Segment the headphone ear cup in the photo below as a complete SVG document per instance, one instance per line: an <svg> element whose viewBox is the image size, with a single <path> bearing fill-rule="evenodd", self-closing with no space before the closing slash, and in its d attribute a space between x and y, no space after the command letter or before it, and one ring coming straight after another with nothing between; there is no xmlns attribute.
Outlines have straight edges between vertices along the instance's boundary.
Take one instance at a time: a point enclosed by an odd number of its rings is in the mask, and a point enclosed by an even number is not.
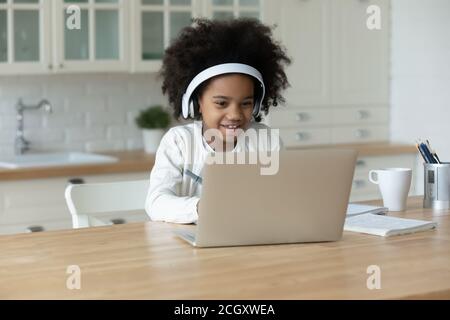
<svg viewBox="0 0 450 320"><path fill-rule="evenodd" d="M260 114L260 110L261 104L260 106L260 101L256 101L254 107L253 111L253 115L255 118Z"/></svg>
<svg viewBox="0 0 450 320"><path fill-rule="evenodd" d="M260 83L255 81L255 92L254 92L256 99L255 98L255 103L253 111L253 115L255 118L260 115L262 104L263 95L263 91L262 87Z"/></svg>
<svg viewBox="0 0 450 320"><path fill-rule="evenodd" d="M195 117L194 108L194 103L192 99L189 104L189 115L192 119L193 118Z"/></svg>

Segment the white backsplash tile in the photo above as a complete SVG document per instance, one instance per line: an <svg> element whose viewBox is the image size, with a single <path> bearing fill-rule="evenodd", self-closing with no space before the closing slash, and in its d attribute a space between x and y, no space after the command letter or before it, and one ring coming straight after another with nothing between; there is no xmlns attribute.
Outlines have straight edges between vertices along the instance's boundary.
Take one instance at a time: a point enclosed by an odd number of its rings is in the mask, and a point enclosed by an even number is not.
<svg viewBox="0 0 450 320"><path fill-rule="evenodd" d="M68 143L88 141L95 140L102 140L106 139L106 132L105 134L106 128L104 127L97 127L91 128L87 131L85 127L76 127L72 128L66 128L65 130L65 134L66 142Z"/></svg>
<svg viewBox="0 0 450 320"><path fill-rule="evenodd" d="M86 151L91 152L115 151L126 150L126 144L125 140L108 141L104 141L102 140L100 141L91 141L86 143Z"/></svg>
<svg viewBox="0 0 450 320"><path fill-rule="evenodd" d="M94 74L88 75L77 74L73 75L21 76L0 77L0 156L10 155L14 154L14 143L16 128L15 106L19 98L23 98L25 103L34 104L44 97L51 102L53 107L53 114L47 114L42 110L25 112L25 138L30 141L32 150L37 151L81 151L94 152L120 150L134 150L143 148L141 131L137 127L134 120L139 111L149 106L158 104L167 105L167 98L162 95L160 82L154 74L137 75L119 74Z"/></svg>
<svg viewBox="0 0 450 320"><path fill-rule="evenodd" d="M136 138L128 139L127 142L127 150L140 150L144 148L143 140L141 136L140 138Z"/></svg>

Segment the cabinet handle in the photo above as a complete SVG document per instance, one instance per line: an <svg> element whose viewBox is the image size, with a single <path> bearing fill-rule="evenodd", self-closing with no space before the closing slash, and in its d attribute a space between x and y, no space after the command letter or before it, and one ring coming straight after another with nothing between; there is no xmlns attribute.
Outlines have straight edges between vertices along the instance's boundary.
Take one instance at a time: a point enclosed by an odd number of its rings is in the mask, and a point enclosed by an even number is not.
<svg viewBox="0 0 450 320"><path fill-rule="evenodd" d="M302 122L309 120L309 118L310 118L308 113L302 112L301 113L297 113L296 116L297 121Z"/></svg>
<svg viewBox="0 0 450 320"><path fill-rule="evenodd" d="M309 135L307 133L303 132L297 132L296 135L296 140L299 141L304 141L309 140Z"/></svg>
<svg viewBox="0 0 450 320"><path fill-rule="evenodd" d="M122 218L115 218L117 219L112 219L110 220L112 224L113 223L115 225L122 224L126 224L126 220Z"/></svg>
<svg viewBox="0 0 450 320"><path fill-rule="evenodd" d="M53 64L49 64L48 67L49 70L53 70Z"/></svg>
<svg viewBox="0 0 450 320"><path fill-rule="evenodd" d="M359 120L363 120L369 118L370 118L370 113L368 111L364 110L360 110L356 113L358 114L358 118Z"/></svg>
<svg viewBox="0 0 450 320"><path fill-rule="evenodd" d="M85 184L85 182L83 178L72 178L68 180L68 183L71 184Z"/></svg>
<svg viewBox="0 0 450 320"><path fill-rule="evenodd" d="M60 63L59 66L60 69L63 69L64 68L64 64L62 63Z"/></svg>
<svg viewBox="0 0 450 320"><path fill-rule="evenodd" d="M366 166L366 162L363 160L357 160L356 165L356 166L360 167L364 167Z"/></svg>
<svg viewBox="0 0 450 320"><path fill-rule="evenodd" d="M366 181L359 179L360 180L355 180L353 183L354 187L358 189L361 188L362 188L366 185Z"/></svg>
<svg viewBox="0 0 450 320"><path fill-rule="evenodd" d="M363 129L359 129L355 131L355 134L356 138L365 138L369 136L370 132L367 130Z"/></svg>
<svg viewBox="0 0 450 320"><path fill-rule="evenodd" d="M42 226L34 225L36 226L30 226L26 228L26 231L29 233L36 233L45 231L44 227Z"/></svg>

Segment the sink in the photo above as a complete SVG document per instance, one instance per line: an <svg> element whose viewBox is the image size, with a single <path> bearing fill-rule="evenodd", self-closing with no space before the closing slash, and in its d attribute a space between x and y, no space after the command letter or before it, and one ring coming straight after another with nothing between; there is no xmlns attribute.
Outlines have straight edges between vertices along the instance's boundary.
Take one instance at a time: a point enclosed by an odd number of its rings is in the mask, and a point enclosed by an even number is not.
<svg viewBox="0 0 450 320"><path fill-rule="evenodd" d="M7 168L11 169L22 168L45 167L58 166L68 166L88 164L96 164L117 162L119 160L114 157L90 153L72 152L65 153L45 153L29 154L14 156L13 157L0 159L0 168Z"/></svg>

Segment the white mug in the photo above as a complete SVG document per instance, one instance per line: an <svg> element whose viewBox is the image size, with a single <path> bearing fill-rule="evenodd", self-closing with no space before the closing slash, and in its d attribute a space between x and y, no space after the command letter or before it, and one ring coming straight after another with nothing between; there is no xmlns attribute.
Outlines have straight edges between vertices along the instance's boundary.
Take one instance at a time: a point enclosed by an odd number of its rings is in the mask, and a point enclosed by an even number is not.
<svg viewBox="0 0 450 320"><path fill-rule="evenodd" d="M412 169L408 168L385 168L387 169L373 170L369 171L369 180L373 183L378 185L382 195L384 206L386 207L391 211L404 211L406 208L406 203L411 184L412 173Z"/></svg>

